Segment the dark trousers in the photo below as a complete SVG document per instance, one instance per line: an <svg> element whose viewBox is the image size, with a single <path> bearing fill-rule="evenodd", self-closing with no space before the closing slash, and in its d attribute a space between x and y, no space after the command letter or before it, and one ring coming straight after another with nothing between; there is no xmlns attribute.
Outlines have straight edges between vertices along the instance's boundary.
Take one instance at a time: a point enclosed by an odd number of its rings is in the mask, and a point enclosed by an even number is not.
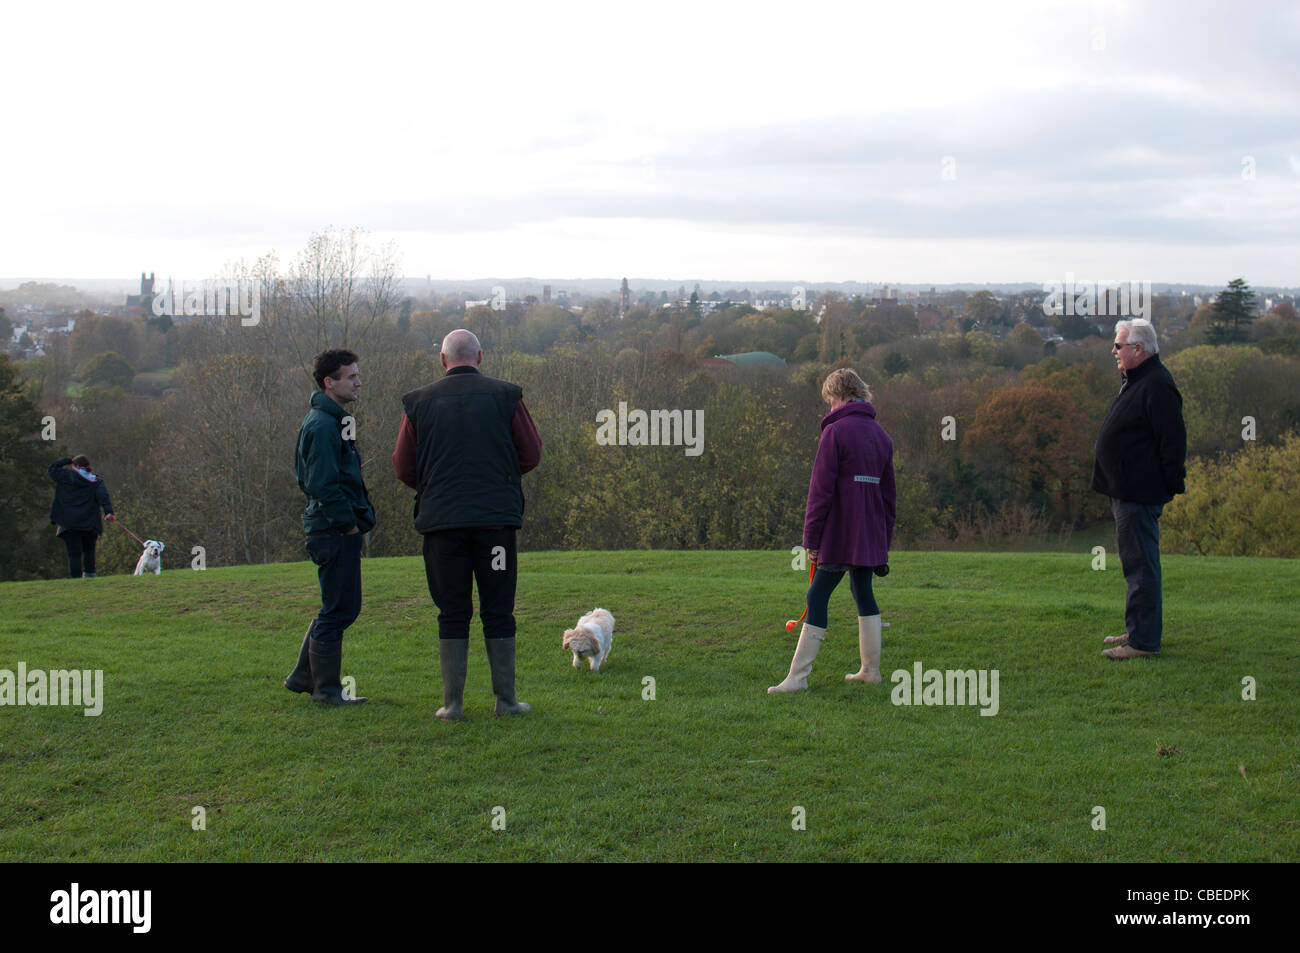
<svg viewBox="0 0 1300 953"><path fill-rule="evenodd" d="M310 629L311 636L319 642L331 642L341 640L346 629L359 616L362 604L361 561L363 534L358 533L347 535L333 530L307 534L305 548L318 569L322 606Z"/></svg>
<svg viewBox="0 0 1300 953"><path fill-rule="evenodd" d="M95 556L98 534L92 531L66 530L60 535L67 549L70 578L82 578L83 572L95 574Z"/></svg>
<svg viewBox="0 0 1300 953"><path fill-rule="evenodd" d="M516 528L470 528L443 530L424 534L423 552L430 595L438 610L439 639L467 639L473 614L472 587L477 582L480 614L486 639L514 638L516 630L514 607L517 578Z"/></svg>
<svg viewBox="0 0 1300 953"><path fill-rule="evenodd" d="M1111 503L1117 531L1118 550L1127 587L1125 610L1125 622L1129 645L1143 651L1158 652L1161 646L1162 632L1162 581L1160 560L1158 519L1163 509L1163 505L1131 503L1113 499Z"/></svg>
<svg viewBox="0 0 1300 953"><path fill-rule="evenodd" d="M829 598L844 576L845 570L829 570L818 565L806 599L808 624L823 629L827 627L828 618L827 614ZM857 605L859 616L879 615L879 609L873 594L871 569L866 567L849 567L851 590Z"/></svg>

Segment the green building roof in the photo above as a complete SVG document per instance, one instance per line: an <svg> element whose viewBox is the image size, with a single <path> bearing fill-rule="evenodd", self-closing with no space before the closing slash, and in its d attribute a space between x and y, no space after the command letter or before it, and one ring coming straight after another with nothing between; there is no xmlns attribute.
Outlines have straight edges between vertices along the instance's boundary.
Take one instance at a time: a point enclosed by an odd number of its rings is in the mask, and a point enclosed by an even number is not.
<svg viewBox="0 0 1300 953"><path fill-rule="evenodd" d="M778 367L786 367L786 361L778 356L766 351L758 351L727 355L717 355L718 359L725 360L738 366L743 367L765 366Z"/></svg>

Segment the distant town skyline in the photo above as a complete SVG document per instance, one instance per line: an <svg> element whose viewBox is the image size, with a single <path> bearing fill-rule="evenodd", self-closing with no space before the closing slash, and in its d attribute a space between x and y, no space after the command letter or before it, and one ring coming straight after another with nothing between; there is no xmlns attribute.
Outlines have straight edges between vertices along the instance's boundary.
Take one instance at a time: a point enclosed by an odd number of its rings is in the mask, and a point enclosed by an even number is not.
<svg viewBox="0 0 1300 953"><path fill-rule="evenodd" d="M575 291L587 296L618 296L621 281L628 280L631 293L674 291L685 286L687 296L698 285L703 295L727 290L789 294L801 286L809 295L834 290L847 295L897 293L907 296L988 290L1017 294L1032 291L1048 292L1047 281L896 282L849 279L834 281L811 281L804 279L714 279L694 277L657 278L628 276L624 279L599 277L557 278L531 276L459 278L450 279L408 275L400 277L404 294L417 297L430 291L437 295L490 292L493 286L502 285L512 296L539 295L548 287L558 296ZM73 276L18 276L0 279L0 292L11 291L28 282L71 286L90 296L119 295L130 297L142 287L142 275L131 278L80 278ZM1227 285L1198 282L1170 282L1158 280L1151 282L1155 294L1201 293L1214 294ZM1300 285L1285 286L1258 284L1247 279L1253 290L1278 290L1290 298L1300 293ZM1075 275L1076 282L1098 284L1121 280L1107 276ZM176 295L201 280L176 278ZM167 276L156 276L159 290L169 286ZM1063 275L1050 280L1063 284Z"/></svg>
<svg viewBox="0 0 1300 953"><path fill-rule="evenodd" d="M14 47L0 62L0 83L24 92L6 104L12 133L0 162L0 282L24 275L132 276L141 270L199 279L274 251L285 266L319 229L361 225L375 244L393 243L404 273L467 282L493 275L702 275L742 282L1018 283L1077 276L1219 286L1242 274L1256 287L1300 286L1300 90L1293 57L1300 44L1300 7L1276 0L1239 6L1202 2L921 3L887 8L810 0L794 9L671 0L631 19L592 3L421 9L378 0L359 12L348 8L293 9L236 0L219 6L89 5L70 16L55 8L21 7L7 13L12 34L58 38ZM221 69L195 69L167 56L170 49L221 52ZM129 51L104 69L103 50Z"/></svg>

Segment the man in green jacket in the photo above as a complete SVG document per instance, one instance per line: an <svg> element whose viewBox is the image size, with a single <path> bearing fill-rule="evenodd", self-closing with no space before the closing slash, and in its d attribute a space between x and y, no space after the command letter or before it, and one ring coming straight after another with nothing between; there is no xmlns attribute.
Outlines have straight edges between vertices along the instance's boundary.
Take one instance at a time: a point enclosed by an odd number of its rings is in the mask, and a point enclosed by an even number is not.
<svg viewBox="0 0 1300 953"><path fill-rule="evenodd" d="M298 433L295 462L298 484L308 499L302 518L308 553L318 568L322 607L304 637L296 669L285 679L285 687L294 692L311 692L313 700L332 705L360 704L368 699L344 696L340 677L342 640L345 629L359 616L362 602L361 559L363 536L375 526L375 515L362 476L361 458L354 440L355 420L343 410L345 404L356 401L361 384L356 353L336 348L316 355L313 375L319 390L311 395L311 407Z"/></svg>

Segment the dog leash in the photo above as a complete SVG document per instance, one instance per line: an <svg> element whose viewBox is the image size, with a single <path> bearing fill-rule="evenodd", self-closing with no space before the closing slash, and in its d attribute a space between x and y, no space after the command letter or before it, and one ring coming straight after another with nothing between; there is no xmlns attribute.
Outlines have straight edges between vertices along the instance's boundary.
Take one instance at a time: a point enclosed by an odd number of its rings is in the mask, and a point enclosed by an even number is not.
<svg viewBox="0 0 1300 953"><path fill-rule="evenodd" d="M112 522L118 525L142 546L146 545L145 541L128 529L122 521L115 516Z"/></svg>

